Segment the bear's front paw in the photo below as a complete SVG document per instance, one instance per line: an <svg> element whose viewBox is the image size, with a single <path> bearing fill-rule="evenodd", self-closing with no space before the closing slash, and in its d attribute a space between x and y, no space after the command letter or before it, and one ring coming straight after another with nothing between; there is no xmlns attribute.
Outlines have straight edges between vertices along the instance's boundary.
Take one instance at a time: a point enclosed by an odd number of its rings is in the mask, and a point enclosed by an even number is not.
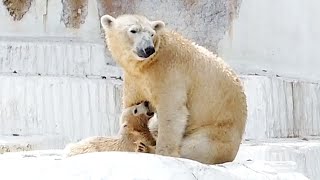
<svg viewBox="0 0 320 180"><path fill-rule="evenodd" d="M160 147L158 148L157 146L156 150L156 154L166 156L176 157L180 157L179 149L177 148L160 148Z"/></svg>

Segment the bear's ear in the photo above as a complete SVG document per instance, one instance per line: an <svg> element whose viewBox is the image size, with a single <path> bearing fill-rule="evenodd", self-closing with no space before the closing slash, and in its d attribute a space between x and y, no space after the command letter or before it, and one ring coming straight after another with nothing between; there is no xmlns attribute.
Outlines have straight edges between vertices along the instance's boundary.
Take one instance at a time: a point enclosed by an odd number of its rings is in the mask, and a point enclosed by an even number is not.
<svg viewBox="0 0 320 180"><path fill-rule="evenodd" d="M162 21L152 21L151 24L153 29L156 31L160 30L165 27L165 23Z"/></svg>
<svg viewBox="0 0 320 180"><path fill-rule="evenodd" d="M101 22L102 27L105 29L107 29L111 27L115 21L115 18L109 15L105 15L103 16L102 16L100 20Z"/></svg>

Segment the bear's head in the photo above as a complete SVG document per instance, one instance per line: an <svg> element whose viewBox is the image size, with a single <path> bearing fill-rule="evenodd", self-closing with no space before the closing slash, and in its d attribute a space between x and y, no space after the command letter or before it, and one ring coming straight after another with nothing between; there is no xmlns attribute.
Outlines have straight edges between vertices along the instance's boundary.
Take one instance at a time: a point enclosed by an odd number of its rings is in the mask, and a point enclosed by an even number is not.
<svg viewBox="0 0 320 180"><path fill-rule="evenodd" d="M109 15L105 15L101 17L101 24L104 30L106 35L106 39L108 47L114 59L121 65L126 65L129 63L140 63L145 62L153 57L157 52L159 48L161 31L165 26L164 22L160 21L149 21L146 17L138 15L130 15L122 15L116 18Z"/></svg>

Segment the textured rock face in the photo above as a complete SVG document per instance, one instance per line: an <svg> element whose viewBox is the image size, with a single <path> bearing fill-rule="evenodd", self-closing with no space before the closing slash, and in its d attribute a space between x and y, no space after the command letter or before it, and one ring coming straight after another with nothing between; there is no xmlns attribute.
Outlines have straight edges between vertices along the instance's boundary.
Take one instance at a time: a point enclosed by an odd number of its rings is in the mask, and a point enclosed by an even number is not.
<svg viewBox="0 0 320 180"><path fill-rule="evenodd" d="M0 38L0 73L11 73L16 72L16 75L34 75L38 76L40 75L44 76L48 75L53 76L76 76L80 77L89 76L116 76L120 70L112 66L107 66L104 45L99 43L92 43L81 41L74 41L62 40L56 41L45 39L32 40L29 38Z"/></svg>
<svg viewBox="0 0 320 180"><path fill-rule="evenodd" d="M31 151L35 149L47 149L64 148L65 146L65 138L61 136L55 135L41 135L25 136L21 136L18 134L13 134L14 136L10 135L6 136L0 135L0 154L10 152Z"/></svg>
<svg viewBox="0 0 320 180"><path fill-rule="evenodd" d="M13 77L7 76L1 76L0 81L2 84L0 91L0 135L6 135L17 134L23 136L38 134L45 135L62 135L67 142L73 141L77 141L85 137L96 135L113 135L117 134L119 127L118 118L121 111L120 96L121 98L120 84L111 79L91 78L63 77L37 76L30 77L18 76Z"/></svg>
<svg viewBox="0 0 320 180"><path fill-rule="evenodd" d="M242 76L247 97L248 107L248 119L245 138L250 139L281 138L311 136L320 136L320 112L319 108L320 98L319 94L320 86L319 84L302 81L298 81L279 77L255 76Z"/></svg>
<svg viewBox="0 0 320 180"><path fill-rule="evenodd" d="M301 82L297 82L293 84L293 88L296 90L293 92L293 99L295 99L294 104L294 120L295 124L294 125L296 132L297 135L300 136L312 135L313 136L320 136L320 84L314 83Z"/></svg>
<svg viewBox="0 0 320 180"><path fill-rule="evenodd" d="M301 139L291 138L278 138L263 140L253 140L244 142L240 147L239 152L235 160L237 162L242 162L247 160L256 161L272 161L285 162L292 161L296 163L296 172L302 173L312 180L316 180L319 179L320 173L320 158L318 154L320 153L320 137L306 137Z"/></svg>
<svg viewBox="0 0 320 180"><path fill-rule="evenodd" d="M76 28L80 28L80 25L84 23L87 15L88 13L88 0L62 0L63 8L61 19L64 23L66 27Z"/></svg>
<svg viewBox="0 0 320 180"><path fill-rule="evenodd" d="M29 9L33 0L3 0L3 5L7 7L6 8L11 16L12 16L13 20L18 21L22 19L25 14Z"/></svg>
<svg viewBox="0 0 320 180"><path fill-rule="evenodd" d="M99 0L95 2L86 0L63 0L58 2L49 2L45 1L37 3L32 3L32 0L3 0L3 4L6 6L9 13L15 20L22 20L24 15L34 16L33 23L39 21L38 26L44 25L49 27L53 25L52 20L58 20L62 22L66 28L80 29L82 25L90 22L94 16L97 26L90 26L97 31L100 25L98 18L105 14L109 14L116 16L126 13L135 13L144 15L152 19L160 19L167 23L168 27L176 30L198 43L207 47L212 51L217 52L218 44L228 30L232 31L232 25L233 21L237 16L240 8L241 0L218 0L214 1L206 0L187 0L171 1L167 0L163 1L133 0L134 1L122 0L117 1L111 0ZM60 19L56 19L57 14L61 15ZM35 7L30 9L31 5ZM26 18L30 20L30 17Z"/></svg>
<svg viewBox="0 0 320 180"><path fill-rule="evenodd" d="M224 36L227 31L231 30L232 23L234 19L238 14L241 2L241 0L217 0L213 1L207 0L183 0L175 1L165 0L161 1L153 0L134 0L130 1L126 0L102 0L98 1L99 12L100 16L104 14L108 14L116 16L126 13L135 13L144 15L151 19L162 19L167 25L167 26L179 32L198 43L205 46L211 50L217 52L218 43Z"/></svg>

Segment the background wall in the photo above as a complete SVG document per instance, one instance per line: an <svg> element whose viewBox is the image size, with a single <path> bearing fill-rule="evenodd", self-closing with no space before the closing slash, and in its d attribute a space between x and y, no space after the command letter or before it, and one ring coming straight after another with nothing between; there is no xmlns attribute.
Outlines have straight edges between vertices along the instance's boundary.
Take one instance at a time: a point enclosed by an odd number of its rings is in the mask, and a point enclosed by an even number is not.
<svg viewBox="0 0 320 180"><path fill-rule="evenodd" d="M252 0L243 0L240 11L239 17L234 21L232 33L227 34L219 44L219 48L218 52L234 67L241 73L276 74L282 76L319 82L320 78L320 51L318 50L320 46L320 24L318 20L320 13L318 9L320 2L316 0L303 1L301 0L262 0L258 1Z"/></svg>
<svg viewBox="0 0 320 180"><path fill-rule="evenodd" d="M2 0L0 7L0 135L9 136L54 136L65 141L55 147L63 147L65 143L94 135L114 135L118 129L118 117L121 111L121 71L114 63L106 50L99 19L105 12L115 16L125 13L136 13L145 15L154 20L162 19L168 26L223 57L242 77L247 92L249 114L246 135L248 139L276 137L288 137L314 135L320 135L320 105L319 84L320 74L317 70L320 55L316 48L319 44L319 25L317 18L319 14L316 9L320 4L317 0L304 1L300 0L256 0L184 0L174 1L164 0L160 1L152 0L77 0L26 0L22 1Z"/></svg>
<svg viewBox="0 0 320 180"><path fill-rule="evenodd" d="M177 1L135 0L130 1L124 0L115 1L109 0L96 0L91 1L85 0L78 1L66 0L61 1L47 0L24 0L29 8L22 17L19 13L21 19L15 20L9 13L7 9L11 2L15 0L4 0L0 8L0 38L32 38L59 41L79 41L92 42L96 44L103 44L102 32L100 28L99 17L107 13L115 16L125 13L136 13L145 15L152 19L160 19L166 22L167 26L178 31L191 39L224 57L237 71L243 74L253 74L251 73L278 75L287 77L300 78L317 82L320 78L320 71L316 70L320 63L320 54L317 48L320 44L320 26L317 18L320 14L317 8L320 4L317 0L304 1L298 0L262 0L258 2L254 0L217 0L213 1L207 0L181 0ZM107 56L107 62L114 63ZM13 12L21 12L17 10Z"/></svg>

